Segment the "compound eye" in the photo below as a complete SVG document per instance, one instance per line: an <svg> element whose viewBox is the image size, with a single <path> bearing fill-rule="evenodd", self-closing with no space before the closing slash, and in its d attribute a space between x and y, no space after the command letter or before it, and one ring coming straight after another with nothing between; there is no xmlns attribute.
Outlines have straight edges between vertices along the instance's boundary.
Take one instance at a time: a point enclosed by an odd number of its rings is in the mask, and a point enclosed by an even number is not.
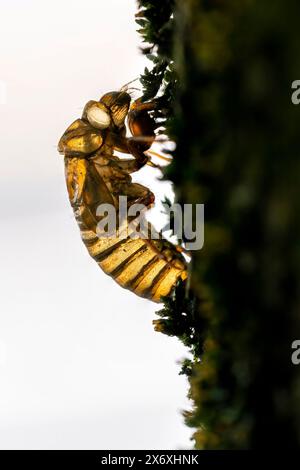
<svg viewBox="0 0 300 470"><path fill-rule="evenodd" d="M104 129L108 128L111 122L111 119L109 114L106 110L101 107L101 104L98 103L94 103L87 111L87 118L91 125L96 128L99 129Z"/></svg>

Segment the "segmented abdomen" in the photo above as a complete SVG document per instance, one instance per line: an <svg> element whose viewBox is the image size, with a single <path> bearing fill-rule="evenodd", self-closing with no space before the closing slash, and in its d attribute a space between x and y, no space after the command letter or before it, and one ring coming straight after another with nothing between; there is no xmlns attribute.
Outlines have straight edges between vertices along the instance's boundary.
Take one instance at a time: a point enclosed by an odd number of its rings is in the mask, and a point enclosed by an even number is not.
<svg viewBox="0 0 300 470"><path fill-rule="evenodd" d="M89 163L83 160L73 158L70 164L70 159L66 159L66 170L67 182L71 188L70 200L81 232L82 239L92 257L104 272L110 276L121 286L144 298L148 298L155 302L159 302L163 296L168 296L179 279L185 280L187 276L186 264L182 255L177 251L175 246L166 240L162 239L158 240L138 238L134 239L130 237L132 230L126 220L119 230L118 236L110 238L99 237L96 232L95 201L86 193L91 192L90 183L85 184L85 180L89 180ZM108 201L98 200L98 204ZM68 164L72 169L68 171ZM97 185L102 185L99 180Z"/></svg>
<svg viewBox="0 0 300 470"><path fill-rule="evenodd" d="M129 234L127 238L120 240L119 238L99 239L97 235L83 224L81 219L79 210L76 217L80 227L82 239L86 246L90 254L102 269L106 273L112 277L118 284L140 296L159 302L162 296L167 296L174 286L179 278L186 279L186 271L183 262L177 259L168 261L161 250L158 242L145 240L140 238L136 239L131 239Z"/></svg>

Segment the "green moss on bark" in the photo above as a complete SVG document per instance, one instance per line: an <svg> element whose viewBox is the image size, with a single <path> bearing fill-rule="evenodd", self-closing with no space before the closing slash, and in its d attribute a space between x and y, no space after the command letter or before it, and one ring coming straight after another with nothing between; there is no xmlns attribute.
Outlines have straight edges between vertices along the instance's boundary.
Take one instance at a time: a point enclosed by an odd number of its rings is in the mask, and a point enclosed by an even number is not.
<svg viewBox="0 0 300 470"><path fill-rule="evenodd" d="M184 363L183 371L189 375L192 409L185 414L187 424L195 428L195 447L201 449L234 449L276 446L298 448L300 438L300 421L298 401L300 390L298 368L291 363L291 342L300 338L300 151L300 109L291 102L291 83L300 77L299 33L300 4L296 1L273 0L271 4L255 0L193 0L160 2L140 0L139 20L147 54L153 62L153 70L147 70L142 78L145 100L160 95L160 110L156 117L163 117L169 134L177 143L173 161L164 175L173 181L177 199L181 203L205 203L205 243L203 249L193 254L190 297L186 300L182 286L178 286L176 298L167 300L156 327L159 331L178 336L192 352L194 359Z"/></svg>

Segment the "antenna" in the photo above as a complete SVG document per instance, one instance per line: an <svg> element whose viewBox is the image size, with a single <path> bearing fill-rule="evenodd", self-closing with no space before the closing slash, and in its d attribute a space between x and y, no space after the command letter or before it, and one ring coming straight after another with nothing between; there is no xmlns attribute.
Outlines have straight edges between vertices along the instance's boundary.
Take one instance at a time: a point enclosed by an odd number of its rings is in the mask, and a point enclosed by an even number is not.
<svg viewBox="0 0 300 470"><path fill-rule="evenodd" d="M120 91L127 91L129 89L128 86L129 85L132 83L133 83L138 80L139 80L139 77L136 78L130 81L121 87Z"/></svg>

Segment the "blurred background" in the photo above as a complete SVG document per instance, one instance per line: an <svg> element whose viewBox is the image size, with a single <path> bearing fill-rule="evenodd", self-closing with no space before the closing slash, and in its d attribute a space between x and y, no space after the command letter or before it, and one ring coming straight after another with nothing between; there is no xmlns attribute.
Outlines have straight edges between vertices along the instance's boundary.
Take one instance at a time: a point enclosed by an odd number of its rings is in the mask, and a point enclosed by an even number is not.
<svg viewBox="0 0 300 470"><path fill-rule="evenodd" d="M188 407L186 379L178 374L180 368L177 362L185 356L185 350L179 342L154 332L151 324L157 306L122 289L103 273L89 256L82 242L68 200L64 178L63 158L57 154L56 146L59 138L69 124L80 115L84 104L90 99L97 99L105 92L120 88L123 84L139 76L146 63L139 51L139 39L134 21L136 5L134 0L111 0L107 2L96 0L39 2L35 0L1 0L0 37L1 201L0 257L1 261L0 340L0 449L7 449L164 449L189 448L191 430L184 426L181 410ZM165 195L172 196L170 184L158 182L155 170L148 168L135 175L135 180L151 187L159 201Z"/></svg>

